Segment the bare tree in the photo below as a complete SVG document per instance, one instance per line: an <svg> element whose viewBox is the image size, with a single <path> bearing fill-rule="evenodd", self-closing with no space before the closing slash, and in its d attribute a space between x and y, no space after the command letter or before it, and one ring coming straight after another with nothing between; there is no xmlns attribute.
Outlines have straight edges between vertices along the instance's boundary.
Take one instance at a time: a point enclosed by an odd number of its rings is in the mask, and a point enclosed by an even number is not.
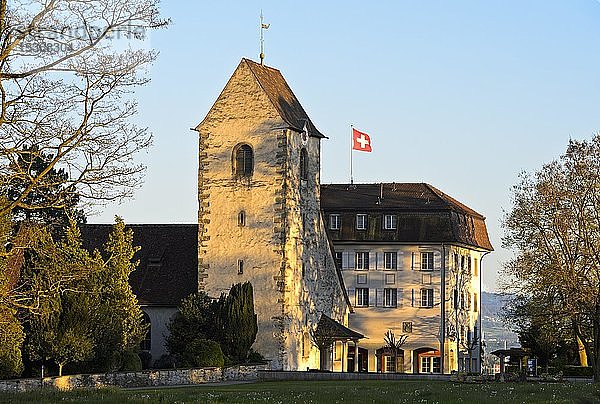
<svg viewBox="0 0 600 404"><path fill-rule="evenodd" d="M408 335L402 333L400 336L396 337L394 333L391 329L388 329L384 336L384 341L385 347L391 350L393 354L395 367L397 373L397 360L398 354L408 339Z"/></svg>
<svg viewBox="0 0 600 404"><path fill-rule="evenodd" d="M520 183L513 188L513 208L506 216L503 224L506 230L504 245L516 251L516 257L506 265L506 274L510 276L511 287L526 296L549 296L556 305L545 305L549 308L559 306L564 310L548 312L548 315L562 315L571 320L577 338L583 343L587 358L594 369L594 380L600 382L600 133L590 141L570 141L566 153L557 160L543 166L541 170L532 175L522 174Z"/></svg>
<svg viewBox="0 0 600 404"><path fill-rule="evenodd" d="M23 190L0 208L0 214L19 208L31 210L62 207L66 196L76 193L86 202L98 202L123 198L131 194L131 189L139 185L145 167L134 161L134 155L151 144L151 135L146 128L140 128L130 120L136 113L137 104L131 95L134 88L147 83L146 67L156 58L156 52L131 47L134 40L143 40L147 30L166 26L168 21L160 18L157 0L0 0L0 188L4 191L17 181ZM53 170L61 169L68 173L69 179L62 187L62 192L34 203L26 197L38 188L52 188L52 176L46 175ZM33 170L19 158L19 152L26 148L50 157L46 169L40 171Z"/></svg>

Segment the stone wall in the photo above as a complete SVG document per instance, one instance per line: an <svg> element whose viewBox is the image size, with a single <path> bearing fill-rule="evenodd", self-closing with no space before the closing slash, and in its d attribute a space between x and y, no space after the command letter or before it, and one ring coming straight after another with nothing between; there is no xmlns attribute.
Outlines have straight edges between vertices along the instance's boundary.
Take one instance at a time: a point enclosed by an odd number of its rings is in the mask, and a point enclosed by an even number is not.
<svg viewBox="0 0 600 404"><path fill-rule="evenodd" d="M123 388L189 385L227 381L249 381L258 379L258 371L266 369L267 365L256 365L252 366L239 366L224 368L206 368L162 370L153 370L138 372L120 372L101 374L83 374L58 377L47 377L43 379L28 379L0 380L0 391L27 391L37 389L41 387L68 390L75 388L121 387Z"/></svg>

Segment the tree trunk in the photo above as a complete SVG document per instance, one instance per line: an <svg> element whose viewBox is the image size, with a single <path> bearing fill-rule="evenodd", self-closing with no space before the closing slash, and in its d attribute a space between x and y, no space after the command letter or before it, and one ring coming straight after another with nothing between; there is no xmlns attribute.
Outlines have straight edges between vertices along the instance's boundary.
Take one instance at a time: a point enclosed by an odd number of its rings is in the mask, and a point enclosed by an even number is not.
<svg viewBox="0 0 600 404"><path fill-rule="evenodd" d="M58 363L59 371L58 377L59 375L59 377L62 376L63 363Z"/></svg>
<svg viewBox="0 0 600 404"><path fill-rule="evenodd" d="M587 355L585 349L584 345L579 336L576 336L577 343L579 356L580 366L585 367L589 366L588 365Z"/></svg>

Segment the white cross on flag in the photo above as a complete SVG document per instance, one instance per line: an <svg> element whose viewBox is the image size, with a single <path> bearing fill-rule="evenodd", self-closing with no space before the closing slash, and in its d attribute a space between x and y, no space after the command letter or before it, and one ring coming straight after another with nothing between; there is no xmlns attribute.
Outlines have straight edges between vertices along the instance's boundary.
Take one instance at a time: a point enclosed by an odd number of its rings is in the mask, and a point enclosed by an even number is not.
<svg viewBox="0 0 600 404"><path fill-rule="evenodd" d="M355 150L367 152L372 152L371 141L369 135L352 128L353 145L351 149Z"/></svg>

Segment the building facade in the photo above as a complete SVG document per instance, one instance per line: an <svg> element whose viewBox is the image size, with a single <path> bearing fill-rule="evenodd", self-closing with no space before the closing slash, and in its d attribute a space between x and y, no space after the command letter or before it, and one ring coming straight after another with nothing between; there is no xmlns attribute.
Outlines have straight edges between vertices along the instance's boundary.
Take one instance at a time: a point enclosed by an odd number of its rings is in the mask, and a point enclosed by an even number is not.
<svg viewBox="0 0 600 404"><path fill-rule="evenodd" d="M341 267L345 284L354 312L350 314L349 327L365 335L356 350L353 346L348 346L348 369L356 367L358 371L423 373L446 373L455 370L479 372L481 364L480 356L481 324L480 312L481 260L492 248L488 238L483 216L428 184L393 183L389 184L342 184L321 186L322 210L327 222L328 235L334 246L337 263ZM389 331L406 341L396 353L385 343L384 336Z"/></svg>

